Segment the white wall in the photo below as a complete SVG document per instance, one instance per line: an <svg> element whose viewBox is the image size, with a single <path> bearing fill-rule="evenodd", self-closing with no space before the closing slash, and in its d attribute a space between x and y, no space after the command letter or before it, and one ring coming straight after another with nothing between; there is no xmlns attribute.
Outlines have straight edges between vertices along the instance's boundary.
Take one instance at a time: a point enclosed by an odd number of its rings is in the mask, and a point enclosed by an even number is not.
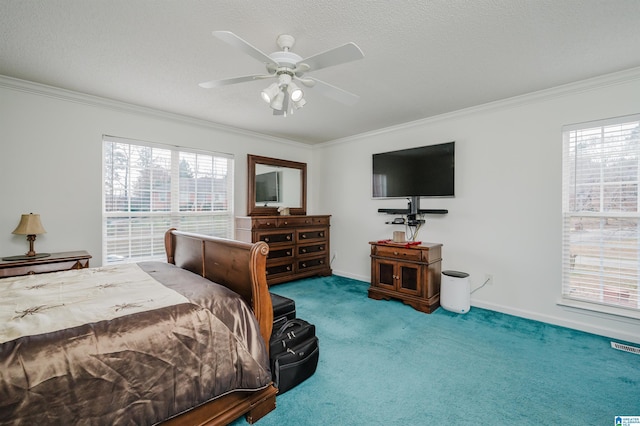
<svg viewBox="0 0 640 426"><path fill-rule="evenodd" d="M25 236L11 235L23 213L39 213L47 233L37 237L35 247L37 252L50 252L86 250L92 254L91 266L100 266L102 257L101 234L101 195L102 139L103 134L154 142L235 154L235 215L246 215L247 179L247 153L308 163L308 169L313 169L311 148L307 145L241 132L231 131L202 121L189 119L11 79L0 77L0 226L0 257L25 253L28 248ZM310 201L308 210L313 212L313 205Z"/></svg>
<svg viewBox="0 0 640 426"><path fill-rule="evenodd" d="M331 246L334 273L368 281L370 277L369 241L390 238L393 230L403 229L383 223L391 217L376 212L379 207L405 207L405 200L372 200L370 193L371 153L456 140L456 197L452 199L422 199L421 208L449 208L449 215L429 217L418 239L443 243L443 268L470 272L474 288L481 284L486 272L494 275L494 284L474 293L471 304L640 343L640 323L635 320L558 307L561 275L561 125L640 112L640 69L598 79L377 132L314 147L230 130L202 122L0 77L0 251L0 257L22 253L28 248L24 236L11 235L22 213L40 213L48 233L37 237L36 248L39 252L87 249L94 257L93 266L101 264L101 139L103 134L231 153L235 154L235 214L246 214L246 153L308 163L308 213L332 215Z"/></svg>
<svg viewBox="0 0 640 426"><path fill-rule="evenodd" d="M449 209L448 215L427 216L425 225L418 235L418 240L443 243L443 268L471 273L472 289L481 286L486 273L494 275L494 283L473 294L472 305L633 341L640 342L640 321L614 316L589 314L585 311L560 307L561 273L561 185L562 125L640 112L640 69L631 71L471 109L382 131L328 143L315 148L316 179L322 179L317 204L332 214L331 247L334 273L368 281L370 277L369 241L391 238L393 230L404 230L403 226L383 224L394 217L377 213L378 208L406 208L406 199L372 200L371 195L371 154L456 140L456 197L447 199L422 199L420 208Z"/></svg>

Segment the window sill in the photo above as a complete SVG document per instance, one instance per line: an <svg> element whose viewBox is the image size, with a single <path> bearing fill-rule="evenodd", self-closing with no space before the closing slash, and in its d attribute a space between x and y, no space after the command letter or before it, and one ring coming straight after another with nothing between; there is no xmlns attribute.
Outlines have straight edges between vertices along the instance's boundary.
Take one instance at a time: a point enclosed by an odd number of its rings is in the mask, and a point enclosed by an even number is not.
<svg viewBox="0 0 640 426"><path fill-rule="evenodd" d="M630 323L635 324L640 320L640 311L632 309L621 308L595 303L563 298L558 301L557 305L567 308L583 311L583 313L592 314L599 317L611 319L612 316L618 317L617 320L626 320Z"/></svg>

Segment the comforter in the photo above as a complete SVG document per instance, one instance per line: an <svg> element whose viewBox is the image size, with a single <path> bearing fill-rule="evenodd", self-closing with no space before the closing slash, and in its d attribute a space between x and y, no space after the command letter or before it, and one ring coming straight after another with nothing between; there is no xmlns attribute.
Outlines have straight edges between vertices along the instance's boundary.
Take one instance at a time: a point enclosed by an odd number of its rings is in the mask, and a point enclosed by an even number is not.
<svg viewBox="0 0 640 426"><path fill-rule="evenodd" d="M4 279L0 282L0 316L6 316L0 332L0 425L85 424L89 425L154 424L225 394L238 390L259 390L271 383L268 358L257 322L250 309L238 295L193 273L163 262L142 262L135 267L158 286L148 281L142 291L133 290L143 278L120 282L111 277L118 274L110 267L84 270L98 278L90 283L84 280L74 284L69 277L76 279L82 270ZM76 296L73 287L84 287L84 293ZM45 302L40 301L38 293L50 293Z"/></svg>

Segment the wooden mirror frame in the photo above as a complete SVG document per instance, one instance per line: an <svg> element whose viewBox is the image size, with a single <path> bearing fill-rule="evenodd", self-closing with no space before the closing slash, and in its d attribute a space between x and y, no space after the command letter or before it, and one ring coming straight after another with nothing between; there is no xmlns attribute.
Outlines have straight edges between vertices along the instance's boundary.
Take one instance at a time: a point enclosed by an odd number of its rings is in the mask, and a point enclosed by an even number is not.
<svg viewBox="0 0 640 426"><path fill-rule="evenodd" d="M248 216L255 216L278 215L278 207L274 207L256 206L255 196L256 192L255 178L256 164L287 168L298 169L301 171L301 207L296 207L284 206L289 207L291 215L306 215L306 180L307 164L299 162L285 160L248 154L248 179L247 212Z"/></svg>

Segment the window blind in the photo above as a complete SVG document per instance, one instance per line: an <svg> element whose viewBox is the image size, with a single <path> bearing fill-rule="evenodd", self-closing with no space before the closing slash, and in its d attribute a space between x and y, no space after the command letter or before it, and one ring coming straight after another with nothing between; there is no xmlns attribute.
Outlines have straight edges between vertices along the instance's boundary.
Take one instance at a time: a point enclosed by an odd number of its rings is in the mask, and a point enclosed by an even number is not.
<svg viewBox="0 0 640 426"><path fill-rule="evenodd" d="M172 227L185 231L227 238L233 238L233 157L224 154L191 150L183 148L152 144L109 136L103 136L103 264L119 262L135 262L145 260L165 260L164 233Z"/></svg>
<svg viewBox="0 0 640 426"><path fill-rule="evenodd" d="M563 127L563 264L562 294L564 298L623 308L640 310L638 278L640 274L640 243L638 183L640 172L640 114L567 126Z"/></svg>

